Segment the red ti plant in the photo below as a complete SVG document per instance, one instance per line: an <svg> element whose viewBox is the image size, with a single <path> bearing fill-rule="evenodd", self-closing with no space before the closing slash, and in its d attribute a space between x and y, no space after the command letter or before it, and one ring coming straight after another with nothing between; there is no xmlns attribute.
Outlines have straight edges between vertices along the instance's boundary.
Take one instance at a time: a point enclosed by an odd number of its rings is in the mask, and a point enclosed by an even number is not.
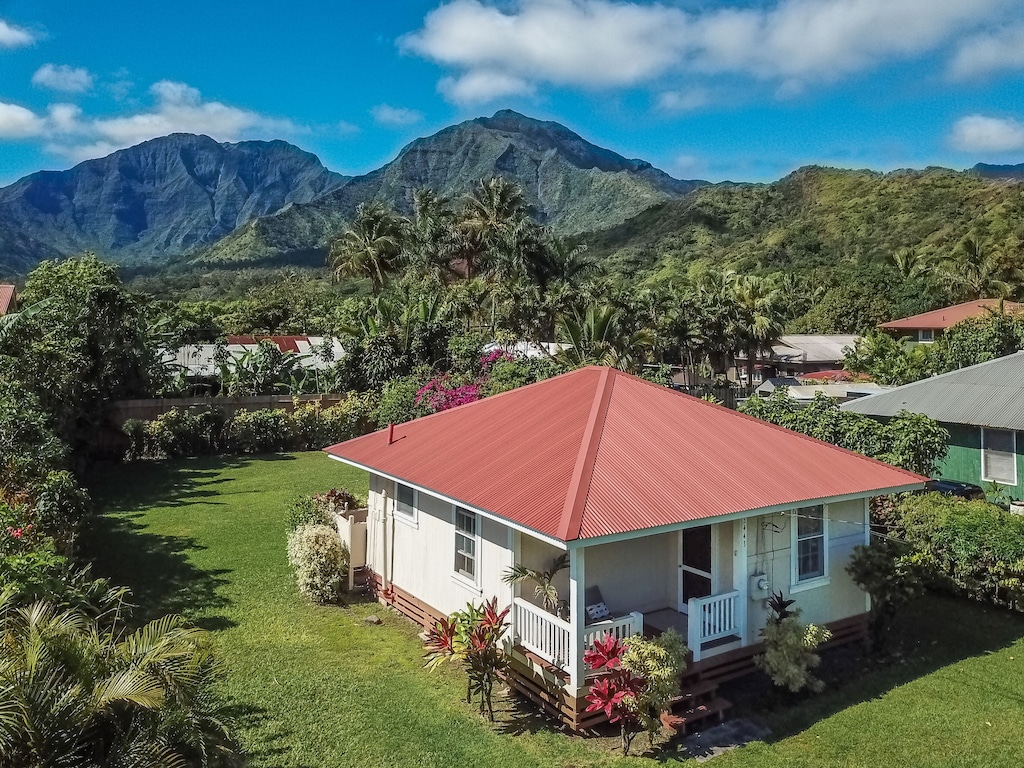
<svg viewBox="0 0 1024 768"><path fill-rule="evenodd" d="M433 669L446 660L453 660L461 663L467 674L467 703L471 703L473 695L480 695L480 714L487 714L490 720L494 720L492 697L494 683L506 673L508 662L501 643L508 626L507 617L510 609L498 611L496 597L480 606L469 603L466 610L453 613L449 618L440 620L428 631L425 647L427 651L425 667Z"/></svg>
<svg viewBox="0 0 1024 768"><path fill-rule="evenodd" d="M625 643L607 632L603 639L595 639L593 649L585 652L583 659L588 668L593 671L607 670L608 674L595 680L590 686L586 699L589 703L585 712L603 711L611 723L620 722L620 737L624 755L628 755L630 746L638 731L639 719L635 706L630 706L646 688L646 681L621 665L621 658L626 649Z"/></svg>

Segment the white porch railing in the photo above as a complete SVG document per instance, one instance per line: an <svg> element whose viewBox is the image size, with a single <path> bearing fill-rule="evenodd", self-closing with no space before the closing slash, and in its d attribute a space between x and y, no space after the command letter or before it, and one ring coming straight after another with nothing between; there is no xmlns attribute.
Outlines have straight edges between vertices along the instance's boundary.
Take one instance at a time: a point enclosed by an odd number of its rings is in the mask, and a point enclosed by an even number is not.
<svg viewBox="0 0 1024 768"><path fill-rule="evenodd" d="M688 645L693 655L693 662L701 660L703 643L734 635L742 636L743 629L741 625L743 606L738 605L740 600L739 590L727 593L699 598L691 598L688 602Z"/></svg>
<svg viewBox="0 0 1024 768"><path fill-rule="evenodd" d="M571 628L569 623L521 598L515 598L513 602L512 619L512 630L516 641L522 646L559 668L567 667L572 656L571 643ZM632 612L624 616L591 624L585 627L581 637L580 654L591 648L595 639L602 639L609 633L619 640L643 633L643 613Z"/></svg>
<svg viewBox="0 0 1024 768"><path fill-rule="evenodd" d="M512 628L517 642L525 648L561 668L566 666L571 656L570 642L571 628L569 623L521 598L515 598L513 602L512 621Z"/></svg>
<svg viewBox="0 0 1024 768"><path fill-rule="evenodd" d="M639 612L632 612L622 617L598 622L584 626L583 639L582 647L584 651L591 649L596 639L604 639L607 633L619 640L625 639L643 633L643 614Z"/></svg>

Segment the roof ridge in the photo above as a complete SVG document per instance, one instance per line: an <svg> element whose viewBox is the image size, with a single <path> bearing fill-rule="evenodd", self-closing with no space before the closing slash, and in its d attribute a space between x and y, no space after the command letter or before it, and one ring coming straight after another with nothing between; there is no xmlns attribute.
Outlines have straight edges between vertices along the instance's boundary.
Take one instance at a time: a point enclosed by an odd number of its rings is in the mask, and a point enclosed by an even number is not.
<svg viewBox="0 0 1024 768"><path fill-rule="evenodd" d="M596 388L594 398L566 495L558 530L559 537L564 541L575 540L579 538L583 514L588 496L594 468L617 372L614 368L603 368Z"/></svg>

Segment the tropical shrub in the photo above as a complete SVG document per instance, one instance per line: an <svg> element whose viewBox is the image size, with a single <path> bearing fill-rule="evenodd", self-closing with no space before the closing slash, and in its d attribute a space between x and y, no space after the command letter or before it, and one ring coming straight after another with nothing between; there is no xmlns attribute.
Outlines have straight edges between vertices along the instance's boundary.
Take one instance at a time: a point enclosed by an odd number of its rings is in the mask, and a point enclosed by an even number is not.
<svg viewBox="0 0 1024 768"><path fill-rule="evenodd" d="M91 511L91 502L88 492L81 487L73 475L65 470L51 472L32 488L32 518L40 533L53 538L59 550L63 552L71 551L81 528Z"/></svg>
<svg viewBox="0 0 1024 768"><path fill-rule="evenodd" d="M660 727L660 714L669 708L672 698L679 694L681 674L685 668L688 649L679 634L670 629L653 639L636 636L622 640L617 639L608 632L604 638L596 640L593 648L584 653L584 663L592 670L607 673L593 682L586 697L588 703L587 712L604 711L611 723L620 723L620 737L623 754L628 755L635 736L642 730L646 730L652 740Z"/></svg>
<svg viewBox="0 0 1024 768"><path fill-rule="evenodd" d="M294 447L299 450L317 450L336 443L342 442L370 431L375 425L375 400L369 393L348 392L342 402L324 409L319 402L313 401L305 403L297 402L290 416Z"/></svg>
<svg viewBox="0 0 1024 768"><path fill-rule="evenodd" d="M202 630L188 627L180 616L167 616L130 633L119 617L105 625L83 612L40 601L29 610L19 608L9 588L0 595L0 688L3 692L3 705L0 709L0 751L7 766L82 766L86 768L135 765L194 766L223 766L237 764L239 757L227 729L225 713L212 688L221 671Z"/></svg>
<svg viewBox="0 0 1024 768"><path fill-rule="evenodd" d="M494 361L489 368L487 378L481 385L481 396L487 397L550 378L562 372L562 368L554 360L547 358L503 358Z"/></svg>
<svg viewBox="0 0 1024 768"><path fill-rule="evenodd" d="M507 616L510 608L498 611L496 596L479 607L470 603L464 611L456 612L446 619L441 619L429 630L425 644L427 669L434 669L445 661L452 660L461 663L467 675L467 703L471 703L474 695L479 696L480 715L486 714L493 723L494 717L492 696L494 684L503 678L508 668L508 660L502 648L502 638L508 627Z"/></svg>
<svg viewBox="0 0 1024 768"><path fill-rule="evenodd" d="M215 454L223 447L225 426L227 422L227 417L223 410L214 406L205 407L173 408L147 423L144 446L152 455L166 457L197 456ZM130 449L134 452L138 449L134 446Z"/></svg>
<svg viewBox="0 0 1024 768"><path fill-rule="evenodd" d="M132 418L125 421L122 427L122 431L127 437L129 442L123 458L127 461L136 461L152 454L152 448L150 444L148 422L141 419Z"/></svg>
<svg viewBox="0 0 1024 768"><path fill-rule="evenodd" d="M915 557L910 547L904 543L891 539L876 539L869 545L856 546L846 570L858 586L871 596L871 623L873 649L880 652L883 648L886 634L900 608L922 594L925 589L920 559Z"/></svg>
<svg viewBox="0 0 1024 768"><path fill-rule="evenodd" d="M441 374L433 378L416 392L415 405L419 407L427 407L431 413L443 411L462 405L474 402L480 399L480 386L475 383L468 383L460 384L453 382L447 374Z"/></svg>
<svg viewBox="0 0 1024 768"><path fill-rule="evenodd" d="M558 573L569 567L568 553L563 553L554 559L549 569L545 570L529 568L518 562L508 568L502 576L503 582L510 585L519 585L529 580L535 583L535 596L541 599L544 609L564 619L568 619L568 602L560 598L554 580Z"/></svg>
<svg viewBox="0 0 1024 768"><path fill-rule="evenodd" d="M306 495L300 496L293 500L288 511L288 530L292 531L304 525L318 525L335 526L333 515L336 512L340 512L346 508L355 510L366 505L345 488L341 489L332 489L322 494Z"/></svg>
<svg viewBox="0 0 1024 768"><path fill-rule="evenodd" d="M288 449L292 442L291 422L288 413L281 409L264 409L251 411L238 411L227 425L227 443L234 452L245 454L254 454L280 452Z"/></svg>
<svg viewBox="0 0 1024 768"><path fill-rule="evenodd" d="M820 658L814 649L832 637L828 629L811 624L805 625L798 620L802 609L789 607L796 601L786 600L780 591L768 601L772 612L760 634L765 646L765 652L754 658L755 665L767 673L775 685L794 693L807 689L817 692L824 688L824 682L812 675L812 670L819 666Z"/></svg>
<svg viewBox="0 0 1024 768"><path fill-rule="evenodd" d="M420 369L412 374L389 381L382 390L377 411L377 424L380 429L392 424L403 423L428 414L431 412L427 404L417 402L419 390L433 377L430 369Z"/></svg>
<svg viewBox="0 0 1024 768"><path fill-rule="evenodd" d="M315 523L298 526L288 537L287 551L289 562L295 570L298 587L302 595L319 604L337 603L340 599L348 564L348 552L335 528L328 525Z"/></svg>
<svg viewBox="0 0 1024 768"><path fill-rule="evenodd" d="M938 494L907 495L901 504L899 526L901 534L919 553L919 559L927 568L932 585L983 600L1018 605L1024 592L1024 519L984 500L968 501Z"/></svg>

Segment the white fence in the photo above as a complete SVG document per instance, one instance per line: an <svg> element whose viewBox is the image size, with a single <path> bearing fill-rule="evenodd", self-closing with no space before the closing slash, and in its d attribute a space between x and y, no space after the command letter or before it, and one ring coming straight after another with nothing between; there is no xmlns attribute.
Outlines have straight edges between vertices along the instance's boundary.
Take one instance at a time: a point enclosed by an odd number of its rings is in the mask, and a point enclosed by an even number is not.
<svg viewBox="0 0 1024 768"><path fill-rule="evenodd" d="M703 643L734 635L742 636L743 628L740 623L743 606L739 606L740 594L737 590L728 593L700 598L691 598L688 603L688 645L693 655L693 662L701 660Z"/></svg>
<svg viewBox="0 0 1024 768"><path fill-rule="evenodd" d="M643 633L643 613L633 612L622 617L589 624L584 628L583 637L583 651L590 649L596 639L603 639L609 633L617 639L621 640Z"/></svg>
<svg viewBox="0 0 1024 768"><path fill-rule="evenodd" d="M518 643L528 650L536 654L560 668L567 666L571 655L571 629L569 623L521 598L515 598L513 602L512 627Z"/></svg>

